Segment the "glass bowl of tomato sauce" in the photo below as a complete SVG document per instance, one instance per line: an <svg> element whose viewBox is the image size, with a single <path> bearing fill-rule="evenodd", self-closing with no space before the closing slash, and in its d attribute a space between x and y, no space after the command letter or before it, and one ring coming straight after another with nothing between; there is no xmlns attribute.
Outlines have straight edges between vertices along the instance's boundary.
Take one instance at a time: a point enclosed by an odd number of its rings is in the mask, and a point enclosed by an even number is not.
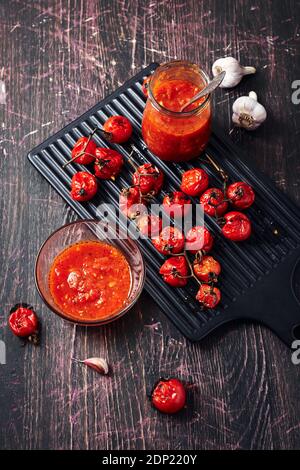
<svg viewBox="0 0 300 470"><path fill-rule="evenodd" d="M205 96L191 105L185 111L180 112L181 108L193 97L206 86L209 80L208 76L198 65L185 61L173 61L161 65L155 71L149 82L148 91L148 97L143 115L142 126L142 134L145 142L150 151L163 160L176 162L187 161L199 155L205 148L209 140L211 132L211 102L210 95Z"/></svg>
<svg viewBox="0 0 300 470"><path fill-rule="evenodd" d="M143 289L145 278L145 267L142 254L136 242L117 226L112 227L98 220L80 220L63 226L50 235L41 247L37 256L35 268L35 280L38 291L46 305L56 314L74 323L87 326L99 326L115 320L122 316L135 304Z"/></svg>

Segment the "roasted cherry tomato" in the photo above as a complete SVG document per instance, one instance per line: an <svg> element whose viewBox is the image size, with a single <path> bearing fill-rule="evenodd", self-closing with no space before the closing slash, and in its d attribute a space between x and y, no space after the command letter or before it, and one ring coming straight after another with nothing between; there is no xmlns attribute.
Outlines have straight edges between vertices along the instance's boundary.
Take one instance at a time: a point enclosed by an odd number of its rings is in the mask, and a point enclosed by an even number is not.
<svg viewBox="0 0 300 470"><path fill-rule="evenodd" d="M211 281L216 282L219 275L221 271L221 267L220 263L211 256L204 256L200 259L197 255L195 261L194 259L193 268L194 272L198 279L205 282L209 282Z"/></svg>
<svg viewBox="0 0 300 470"><path fill-rule="evenodd" d="M215 308L218 304L220 302L221 296L220 290L216 287L206 284L202 284L199 289L196 296L196 299L200 302L203 307L210 308Z"/></svg>
<svg viewBox="0 0 300 470"><path fill-rule="evenodd" d="M132 205L128 210L128 218L135 221L137 223L138 220L147 216L148 214L148 210L145 204L146 203L141 202L143 203Z"/></svg>
<svg viewBox="0 0 300 470"><path fill-rule="evenodd" d="M165 196L163 200L163 207L166 213L171 217L176 218L180 218L184 217L188 214L191 209L191 200L181 191L174 191L174 192Z"/></svg>
<svg viewBox="0 0 300 470"><path fill-rule="evenodd" d="M95 159L96 144L93 140L88 138L89 137L81 137L76 143L72 150L72 158L76 163L86 165L94 161Z"/></svg>
<svg viewBox="0 0 300 470"><path fill-rule="evenodd" d="M15 335L23 338L27 338L37 344L38 322L38 318L36 314L31 307L19 306L18 305L11 310L8 321L10 328Z"/></svg>
<svg viewBox="0 0 300 470"><path fill-rule="evenodd" d="M236 182L232 184L227 188L227 198L230 199L231 204L237 209L246 209L250 207L253 203L255 199L255 194L251 186L246 183L242 182Z"/></svg>
<svg viewBox="0 0 300 470"><path fill-rule="evenodd" d="M216 188L209 188L201 195L200 200L200 204L202 204L205 213L211 216L219 216L223 215L226 211L228 207L228 203L224 199L224 194L220 189Z"/></svg>
<svg viewBox="0 0 300 470"><path fill-rule="evenodd" d="M182 287L186 285L188 281L187 277L189 273L189 268L185 256L175 256L177 257L172 257L166 260L158 272L163 276L163 280L168 284L174 287Z"/></svg>
<svg viewBox="0 0 300 470"><path fill-rule="evenodd" d="M145 214L137 218L136 223L139 230L143 236L152 238L158 236L162 228L162 222L161 218L155 215Z"/></svg>
<svg viewBox="0 0 300 470"><path fill-rule="evenodd" d="M95 176L87 172L81 171L83 172L78 172L72 177L71 184L71 196L74 200L82 202L87 201L93 198L97 192L98 186Z"/></svg>
<svg viewBox="0 0 300 470"><path fill-rule="evenodd" d="M178 228L174 227L166 226L161 232L159 236L152 239L152 243L159 252L165 255L171 254L175 254L183 252L184 248L184 243L185 241L184 236Z"/></svg>
<svg viewBox="0 0 300 470"><path fill-rule="evenodd" d="M142 91L146 97L148 97L148 93L149 83L151 79L151 75L147 77L146 77L143 82L142 87Z"/></svg>
<svg viewBox="0 0 300 470"><path fill-rule="evenodd" d="M191 228L188 232L186 236L186 249L192 253L196 253L201 250L206 253L210 251L213 245L214 240L211 234L208 229L202 226L196 226Z"/></svg>
<svg viewBox="0 0 300 470"><path fill-rule="evenodd" d="M151 163L146 163L137 168L137 169L133 175L133 184L139 187L142 194L146 195L147 194L153 195L157 195L161 189L164 180L164 176L162 172L155 166Z"/></svg>
<svg viewBox="0 0 300 470"><path fill-rule="evenodd" d="M111 133L112 137L111 142L119 144L123 143L129 140L131 136L133 131L132 126L130 122L125 116L112 116L104 123L103 127L104 131Z"/></svg>
<svg viewBox="0 0 300 470"><path fill-rule="evenodd" d="M205 191L208 187L209 183L209 178L207 173L203 169L197 168L193 168L183 173L182 177L181 190L186 194L193 197L199 195Z"/></svg>
<svg viewBox="0 0 300 470"><path fill-rule="evenodd" d="M139 188L133 186L128 188L124 188L121 192L119 202L119 206L121 211L128 217L133 215L133 212L129 210L133 207L137 207L142 203L141 194Z"/></svg>
<svg viewBox="0 0 300 470"><path fill-rule="evenodd" d="M161 412L169 414L177 413L179 411L185 406L186 400L186 392L184 386L181 381L175 378L168 379L161 379L156 385L153 390L151 399L153 406Z"/></svg>
<svg viewBox="0 0 300 470"><path fill-rule="evenodd" d="M114 179L120 172L122 168L123 164L123 159L122 155L118 152L114 150L106 148L102 148L98 147L95 152L96 157L95 166L95 175L101 179Z"/></svg>
<svg viewBox="0 0 300 470"><path fill-rule="evenodd" d="M224 224L222 228L222 232L225 237L233 241L243 241L249 238L252 230L251 226L251 222L247 216L241 212L233 211L224 215Z"/></svg>

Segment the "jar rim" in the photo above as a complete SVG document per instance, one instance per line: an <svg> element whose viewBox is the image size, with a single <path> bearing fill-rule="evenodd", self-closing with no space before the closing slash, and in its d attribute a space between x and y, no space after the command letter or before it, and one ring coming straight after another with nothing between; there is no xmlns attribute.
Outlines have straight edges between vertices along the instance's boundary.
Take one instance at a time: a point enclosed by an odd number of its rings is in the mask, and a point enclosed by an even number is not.
<svg viewBox="0 0 300 470"><path fill-rule="evenodd" d="M155 70L153 74L149 83L148 92L148 96L150 99L151 103L156 109L156 110L173 117L187 117L196 115L201 110L205 107L210 100L211 94L207 94L205 99L200 105L193 109L189 111L183 111L181 112L177 111L173 111L166 108L159 103L157 101L153 94L151 86L152 78L156 76L160 72L164 69L167 69L168 67L184 65L185 66L191 66L196 69L204 80L206 86L209 82L209 77L206 72L202 69L196 64L188 61L180 60L174 60L159 65Z"/></svg>

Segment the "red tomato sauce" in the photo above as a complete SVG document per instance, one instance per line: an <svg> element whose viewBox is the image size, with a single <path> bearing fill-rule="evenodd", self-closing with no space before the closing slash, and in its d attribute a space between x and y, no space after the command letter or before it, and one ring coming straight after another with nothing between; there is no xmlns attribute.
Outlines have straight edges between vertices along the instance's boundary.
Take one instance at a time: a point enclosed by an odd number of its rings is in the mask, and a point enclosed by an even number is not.
<svg viewBox="0 0 300 470"><path fill-rule="evenodd" d="M87 241L72 245L60 253L55 259L50 269L49 278L49 285L51 294L58 307L70 318L84 321L101 320L117 314L126 304L131 285L131 273L129 265L124 255L115 247L101 241Z"/></svg>
<svg viewBox="0 0 300 470"><path fill-rule="evenodd" d="M211 109L210 102L195 114L190 116L172 116L156 109L148 98L143 116L142 129L143 137L148 147L152 152L163 160L174 161L185 161L199 155L205 147L209 139L211 130ZM186 80L176 79L157 83L152 91L155 99L162 107L170 111L179 112L183 105L189 101L202 88ZM191 105L186 111L190 111L196 108L204 102L206 98L204 97Z"/></svg>
<svg viewBox="0 0 300 470"><path fill-rule="evenodd" d="M185 104L194 96L200 91L200 87L188 81L184 80L177 79L166 82L159 85L159 87L155 90L154 95L157 102L162 106L170 111L179 112L184 104ZM184 111L189 111L198 107L201 103L205 101L205 96L194 103L193 103Z"/></svg>

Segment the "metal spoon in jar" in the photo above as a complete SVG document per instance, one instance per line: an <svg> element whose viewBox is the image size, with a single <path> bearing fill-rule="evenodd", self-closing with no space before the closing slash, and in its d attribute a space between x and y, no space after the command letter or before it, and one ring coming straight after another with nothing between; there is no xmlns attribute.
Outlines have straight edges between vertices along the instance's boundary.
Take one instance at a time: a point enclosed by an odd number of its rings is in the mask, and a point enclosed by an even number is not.
<svg viewBox="0 0 300 470"><path fill-rule="evenodd" d="M198 100L202 97L208 94L209 94L217 88L222 82L225 76L226 72L227 71L222 71L222 72L213 78L208 84L205 88L204 88L180 109L180 112L182 112L187 108L193 103Z"/></svg>

